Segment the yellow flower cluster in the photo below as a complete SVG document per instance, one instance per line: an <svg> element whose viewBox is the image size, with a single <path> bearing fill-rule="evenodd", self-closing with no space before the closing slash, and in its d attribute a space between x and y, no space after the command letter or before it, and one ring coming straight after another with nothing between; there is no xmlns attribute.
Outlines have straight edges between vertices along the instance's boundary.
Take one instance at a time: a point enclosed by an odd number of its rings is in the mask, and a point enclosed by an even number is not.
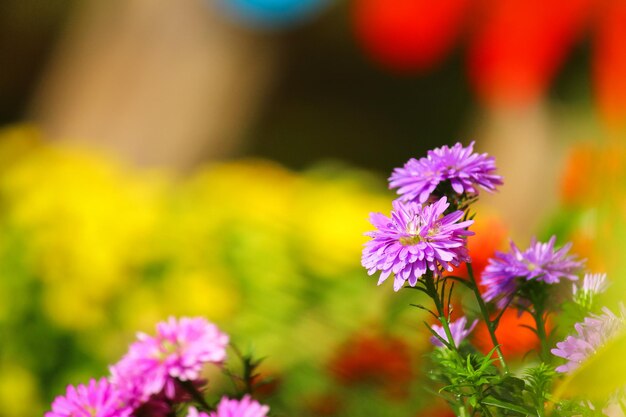
<svg viewBox="0 0 626 417"><path fill-rule="evenodd" d="M371 281L364 278L359 263L362 240L357 239L367 227L368 212L387 210L388 195L367 174L336 168L322 168L300 175L265 161L238 161L207 166L187 178L178 179L170 172L140 172L89 151L46 143L36 128L20 127L0 132L0 332L3 348L0 352L0 366L11 364L12 372L2 372L0 387L3 415L10 417L42 412L40 407L69 382L84 382L88 376L104 374L104 365L124 351L131 332L148 329L169 315L201 315L220 323L240 342L253 340L257 350L274 356L274 368L298 357L323 354L331 345L327 321L332 319L338 333L377 314L371 311L381 304L381 297L356 295L374 289ZM299 342L301 351L292 347Z"/></svg>

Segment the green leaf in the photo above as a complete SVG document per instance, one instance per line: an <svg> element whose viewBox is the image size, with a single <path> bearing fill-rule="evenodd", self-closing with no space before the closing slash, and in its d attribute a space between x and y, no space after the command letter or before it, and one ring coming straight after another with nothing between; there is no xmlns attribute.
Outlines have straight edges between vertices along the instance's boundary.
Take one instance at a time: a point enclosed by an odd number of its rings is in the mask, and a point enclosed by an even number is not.
<svg viewBox="0 0 626 417"><path fill-rule="evenodd" d="M492 397L487 397L482 400L482 404L494 406L500 408L519 413L526 416L536 416L536 413L534 413L534 410L528 409L518 405L509 403Z"/></svg>
<svg viewBox="0 0 626 417"><path fill-rule="evenodd" d="M494 358L493 357L495 351L496 351L497 347L494 347L486 356L482 358L481 364L479 368L479 371L483 372L492 364L493 364L496 359Z"/></svg>
<svg viewBox="0 0 626 417"><path fill-rule="evenodd" d="M423 323L435 338L437 339L445 346L450 350L452 350L452 347L448 341L441 337L428 323L424 321Z"/></svg>

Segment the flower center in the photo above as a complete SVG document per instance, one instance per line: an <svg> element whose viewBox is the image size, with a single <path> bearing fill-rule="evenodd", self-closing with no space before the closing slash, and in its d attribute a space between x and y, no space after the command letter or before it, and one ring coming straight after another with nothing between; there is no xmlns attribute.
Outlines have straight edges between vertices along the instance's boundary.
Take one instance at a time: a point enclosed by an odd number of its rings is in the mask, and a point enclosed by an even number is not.
<svg viewBox="0 0 626 417"><path fill-rule="evenodd" d="M404 246L414 245L420 242L424 241L433 236L437 234L439 229L437 224L433 225L428 231L425 237L420 234L420 230L423 226L423 221L419 216L415 216L412 220L407 223L406 228L406 234L409 236L400 237L399 242Z"/></svg>
<svg viewBox="0 0 626 417"><path fill-rule="evenodd" d="M96 407L90 406L85 406L84 412L85 411L86 411L90 417L96 417L97 415L97 411ZM75 417L79 417L77 413ZM71 415L74 416L74 414Z"/></svg>
<svg viewBox="0 0 626 417"><path fill-rule="evenodd" d="M416 235L407 236L403 237L400 238L399 241L403 246L407 246L414 245L422 241L422 239L420 235L416 234Z"/></svg>
<svg viewBox="0 0 626 417"><path fill-rule="evenodd" d="M159 352L154 357L162 363L166 358L172 354L177 352L179 345L168 340L163 340L160 345Z"/></svg>

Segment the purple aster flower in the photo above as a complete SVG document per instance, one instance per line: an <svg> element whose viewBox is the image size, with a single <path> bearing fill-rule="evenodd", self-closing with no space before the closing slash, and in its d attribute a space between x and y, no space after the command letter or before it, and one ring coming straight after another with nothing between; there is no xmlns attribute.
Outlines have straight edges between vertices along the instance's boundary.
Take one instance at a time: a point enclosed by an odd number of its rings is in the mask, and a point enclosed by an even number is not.
<svg viewBox="0 0 626 417"><path fill-rule="evenodd" d="M198 413L197 416L190 413L187 417L266 417L270 407L261 404L251 398L250 396L246 395L240 400L223 397L220 401L215 412L212 412L207 416L203 413Z"/></svg>
<svg viewBox="0 0 626 417"><path fill-rule="evenodd" d="M475 234L465 229L472 224L472 220L458 222L463 216L463 211L456 211L444 216L443 214L449 205L445 196L438 201L430 205L424 205L412 202L404 203L398 200L393 202L393 209L389 218L380 213L371 213L370 220L377 230L365 234L373 239L366 243L362 256L362 265L367 268L369 276L380 270L379 286L392 272L395 276L393 290L398 291L407 280L411 286L415 286L419 278L429 270L439 275L441 268L450 271L461 263L470 261L464 237Z"/></svg>
<svg viewBox="0 0 626 417"><path fill-rule="evenodd" d="M188 318L184 317L179 320L171 317L167 321L157 324L157 335L153 337L143 333L137 335L138 340L131 345L126 355L115 365L111 368L111 381L125 394L127 401L136 406L146 401L153 395L164 394L167 398L174 399L179 391L175 380L197 382L204 365L208 363L221 364L225 358L226 354L225 350L229 340L228 336L220 331L215 325L202 318Z"/></svg>
<svg viewBox="0 0 626 417"><path fill-rule="evenodd" d="M473 153L473 140L468 147L463 147L459 142L452 147L444 146L427 152L427 156L419 159L412 158L401 168L395 168L389 179L389 188L398 188L397 192L403 201L413 201L425 203L439 184L445 181L449 181L452 188L457 194L478 194L477 186L491 192L495 190L496 186L502 185L502 178L495 174L495 159L484 154Z"/></svg>
<svg viewBox="0 0 626 417"><path fill-rule="evenodd" d="M478 322L476 319L467 329L467 318L464 316L454 322L450 322L449 325L450 331L455 345L459 346L462 341L471 333ZM443 327L435 324L430 327L444 340L449 342L447 336ZM430 340L432 344L438 347L443 347L444 345L439 339L434 336L431 336Z"/></svg>
<svg viewBox="0 0 626 417"><path fill-rule="evenodd" d="M65 396L59 396L52 402L52 411L46 412L45 417L127 417L131 415L132 409L124 404L117 390L104 378L98 381L94 379L90 380L88 385L68 386Z"/></svg>
<svg viewBox="0 0 626 417"><path fill-rule="evenodd" d="M484 297L486 301L498 299L498 306L502 308L517 291L521 282L535 280L551 284L559 283L564 278L574 281L579 278L573 273L585 263L567 254L571 246L571 242L556 251L554 247L556 237L552 236L547 243L538 242L533 238L530 247L523 252L512 242L510 243L511 249L510 253L496 252L496 257L490 260L482 275L482 285L486 287Z"/></svg>
<svg viewBox="0 0 626 417"><path fill-rule="evenodd" d="M626 312L623 305L621 307L621 316L617 316L606 307L602 310L604 314L600 315L592 315L584 319L584 321L575 325L576 335L568 336L564 341L557 343L557 347L551 350L554 355L560 357L567 359L567 363L556 368L557 372L569 372L579 367L581 363L591 356L601 347L618 334L625 329L626 319Z"/></svg>

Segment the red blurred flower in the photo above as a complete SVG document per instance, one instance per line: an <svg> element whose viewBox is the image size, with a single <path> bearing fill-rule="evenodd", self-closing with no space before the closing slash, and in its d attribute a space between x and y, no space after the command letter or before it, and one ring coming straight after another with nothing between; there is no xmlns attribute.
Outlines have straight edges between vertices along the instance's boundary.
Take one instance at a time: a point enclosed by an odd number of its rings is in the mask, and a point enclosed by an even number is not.
<svg viewBox="0 0 626 417"><path fill-rule="evenodd" d="M593 78L599 106L602 114L610 126L619 126L626 117L626 66L626 3L622 0L608 0L602 3L606 6L600 11L596 26L596 30L593 42L594 49L593 66Z"/></svg>
<svg viewBox="0 0 626 417"><path fill-rule="evenodd" d="M620 0L463 0L353 0L353 19L357 38L369 56L383 66L398 71L421 71L428 70L440 63L451 50L462 32L466 32L468 48L467 62L470 78L479 98L489 105L505 104L525 104L536 100L543 95L572 48L588 27L595 31L593 38L593 66L594 86L600 109L610 125L619 125L626 120L626 49L626 3Z"/></svg>
<svg viewBox="0 0 626 417"><path fill-rule="evenodd" d="M523 103L536 100L545 91L587 22L593 0L485 0L481 9L480 18L475 22L476 28L469 45L468 62L470 78L480 98L489 103Z"/></svg>
<svg viewBox="0 0 626 417"><path fill-rule="evenodd" d="M440 62L450 50L459 34L468 11L471 0L439 0L435 1L425 0L359 0L354 3L354 20L356 35L372 58L385 66L394 70L405 71L424 70L429 69Z"/></svg>
<svg viewBox="0 0 626 417"><path fill-rule="evenodd" d="M322 394L307 398L305 401L305 407L311 414L311 415L323 417L329 417L337 415L342 409L343 405L339 396L334 394Z"/></svg>
<svg viewBox="0 0 626 417"><path fill-rule="evenodd" d="M372 384L383 389L392 397L403 398L408 394L408 388L413 376L413 362L408 345L404 340L390 335L372 334L357 334L347 341L339 350L329 365L329 370L336 380L344 385L367 384Z"/></svg>

